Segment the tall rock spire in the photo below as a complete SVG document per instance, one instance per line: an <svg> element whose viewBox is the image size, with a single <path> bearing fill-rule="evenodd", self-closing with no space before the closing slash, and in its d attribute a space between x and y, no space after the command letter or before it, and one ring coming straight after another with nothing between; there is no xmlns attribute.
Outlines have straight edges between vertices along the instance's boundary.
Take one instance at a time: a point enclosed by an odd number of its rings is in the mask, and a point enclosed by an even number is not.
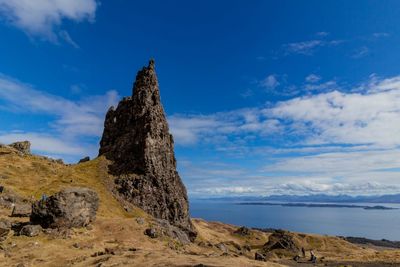
<svg viewBox="0 0 400 267"><path fill-rule="evenodd" d="M168 125L161 102L154 60L150 60L149 65L138 72L133 87L133 97L125 97L115 110L112 106L106 115L104 132L100 144L99 155L103 155L112 162L109 169L111 173L117 177L115 181L117 191L124 199L131 202L157 218L168 220L172 224L179 227L187 233L190 239L195 239L196 232L190 220L189 215L188 199L186 190L176 169L176 160L174 154L174 145L173 138L169 131Z"/></svg>

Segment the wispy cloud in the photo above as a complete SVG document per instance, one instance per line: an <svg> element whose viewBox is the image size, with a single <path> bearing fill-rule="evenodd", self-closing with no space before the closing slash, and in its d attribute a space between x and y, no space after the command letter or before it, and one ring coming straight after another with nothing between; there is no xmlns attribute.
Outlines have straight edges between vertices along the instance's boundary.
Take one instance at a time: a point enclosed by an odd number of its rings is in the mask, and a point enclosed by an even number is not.
<svg viewBox="0 0 400 267"><path fill-rule="evenodd" d="M273 90L280 85L280 81L279 83L277 76L278 75L273 74L269 75L261 81L260 82L260 86L268 90Z"/></svg>
<svg viewBox="0 0 400 267"><path fill-rule="evenodd" d="M73 40L67 31L63 30L59 32L59 36L67 43L74 47L74 48L78 49L80 48L78 44Z"/></svg>
<svg viewBox="0 0 400 267"><path fill-rule="evenodd" d="M51 115L54 119L49 122L49 129L46 133L36 132L28 132L23 134L1 134L0 141L16 141L19 139L32 139L34 149L36 148L38 152L53 153L61 155L65 154L69 155L73 152L80 154L83 150L80 146L84 137L99 137L103 129L104 116L107 109L118 101L119 97L117 91L109 91L104 95L94 96L90 96L83 98L78 101L72 101L62 97L49 94L44 91L36 89L32 86L21 82L5 75L0 75L0 102L6 111L19 113L42 114ZM91 154L95 153L92 150ZM75 143L77 145L70 145Z"/></svg>
<svg viewBox="0 0 400 267"><path fill-rule="evenodd" d="M283 48L285 52L285 54L296 54L309 55L307 56L313 55L313 54L317 48L324 47L336 46L344 42L341 40L333 40L317 39L313 39L315 40L311 40L299 42L290 43L283 45Z"/></svg>
<svg viewBox="0 0 400 267"><path fill-rule="evenodd" d="M352 57L353 58L357 59L360 58L367 56L369 54L370 50L368 47L364 46L363 46L359 48L358 48L353 52Z"/></svg>
<svg viewBox="0 0 400 267"><path fill-rule="evenodd" d="M60 26L64 20L69 20L77 22L86 21L94 21L96 10L99 4L94 0L82 0L78 1L62 0L38 0L34 1L28 0L0 0L0 14L6 22L22 30L31 36L44 38L53 42L57 42L59 36L73 46L77 45L70 37L68 33L64 31L58 32Z"/></svg>
<svg viewBox="0 0 400 267"><path fill-rule="evenodd" d="M375 32L377 33L373 33L372 36L376 38L385 38L390 36L390 34L386 32Z"/></svg>
<svg viewBox="0 0 400 267"><path fill-rule="evenodd" d="M323 31L319 31L321 32L317 32L316 35L320 37L325 37L329 35L329 32Z"/></svg>
<svg viewBox="0 0 400 267"><path fill-rule="evenodd" d="M311 75L308 75L305 79L306 82L311 83L315 83L320 81L321 79L322 78L318 75L314 74L309 74Z"/></svg>

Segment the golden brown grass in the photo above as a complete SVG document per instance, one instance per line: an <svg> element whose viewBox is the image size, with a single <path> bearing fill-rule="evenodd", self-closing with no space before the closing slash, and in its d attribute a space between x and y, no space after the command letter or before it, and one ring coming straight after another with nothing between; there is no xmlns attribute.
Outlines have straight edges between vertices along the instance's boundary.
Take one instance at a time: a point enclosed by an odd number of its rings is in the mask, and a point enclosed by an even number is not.
<svg viewBox="0 0 400 267"><path fill-rule="evenodd" d="M191 266L202 263L208 266L283 266L278 263L283 261L277 257L271 262L260 262L253 260L255 251L268 241L269 234L253 230L250 236L245 237L234 234L237 226L214 222L208 222L195 218L193 222L199 233L196 243L184 246L169 238L151 239L142 233L152 222L152 218L137 207L128 213L109 191L114 179L107 174L107 160L101 157L85 163L67 166L36 155L22 155L10 148L0 146L0 182L6 189L31 200L38 200L42 194L50 195L66 187L88 187L99 193L100 203L97 219L92 229L74 229L65 236L54 236L50 234L42 234L37 237L12 236L0 245L0 266L15 266L20 263L30 266L97 266L101 263L105 266ZM307 249L314 249L318 256L329 260L370 261L400 262L400 250L377 250L353 245L339 238L316 235L308 235L293 233L296 242ZM224 255L215 245L223 242L229 251L228 255ZM103 251L113 249L115 253L96 256L91 255ZM252 250L239 252L235 247L249 245ZM0 217L6 217L11 211L0 207ZM142 226L135 221L136 217L143 217L146 222Z"/></svg>

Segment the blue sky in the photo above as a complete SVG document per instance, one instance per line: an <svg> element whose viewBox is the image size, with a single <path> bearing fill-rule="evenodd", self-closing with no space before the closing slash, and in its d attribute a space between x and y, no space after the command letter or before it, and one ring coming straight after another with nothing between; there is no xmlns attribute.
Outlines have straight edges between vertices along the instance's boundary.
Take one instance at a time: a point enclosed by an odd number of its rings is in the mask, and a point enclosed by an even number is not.
<svg viewBox="0 0 400 267"><path fill-rule="evenodd" d="M158 73L162 99L175 140L179 170L191 197L210 195L248 195L328 193L367 194L399 193L400 185L400 2L394 1L186 1L0 0L0 142L5 143L26 139L31 140L34 152L73 162L86 155L96 156L106 109L130 93L135 73L154 56Z"/></svg>

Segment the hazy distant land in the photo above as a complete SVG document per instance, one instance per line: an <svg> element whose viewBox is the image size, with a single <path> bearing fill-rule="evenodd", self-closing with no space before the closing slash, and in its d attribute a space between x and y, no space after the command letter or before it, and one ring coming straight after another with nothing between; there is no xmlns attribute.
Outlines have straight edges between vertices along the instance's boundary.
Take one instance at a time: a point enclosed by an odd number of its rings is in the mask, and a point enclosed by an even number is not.
<svg viewBox="0 0 400 267"><path fill-rule="evenodd" d="M364 205L342 204L335 204L313 203L281 203L261 202L241 202L236 204L241 205L261 205L274 206L295 207L306 207L315 208L319 207L328 208L361 208L367 210L389 210L398 209L396 208L383 206L381 205L372 206Z"/></svg>

